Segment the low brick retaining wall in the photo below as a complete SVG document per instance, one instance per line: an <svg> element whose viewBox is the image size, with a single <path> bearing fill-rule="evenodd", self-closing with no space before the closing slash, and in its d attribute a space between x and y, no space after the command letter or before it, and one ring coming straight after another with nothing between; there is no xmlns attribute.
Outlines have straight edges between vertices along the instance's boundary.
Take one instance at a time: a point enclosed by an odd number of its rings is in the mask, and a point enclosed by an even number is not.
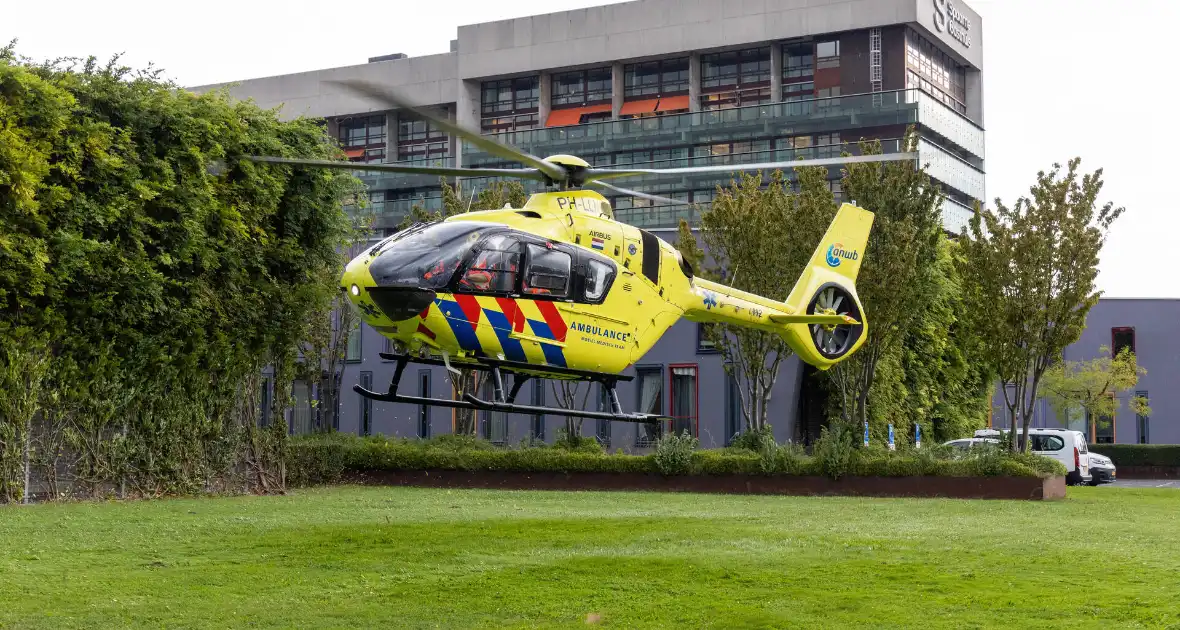
<svg viewBox="0 0 1180 630"><path fill-rule="evenodd" d="M1121 479L1180 479L1180 467L1170 466L1125 466L1116 464L1116 478Z"/></svg>
<svg viewBox="0 0 1180 630"><path fill-rule="evenodd" d="M1032 477L847 477L837 480L821 477L732 475L728 476L689 475L668 477L657 475L622 473L584 473L428 470L424 471L351 471L345 473L343 482L377 485L518 490L607 490L689 492L705 493L834 496L909 497L977 499L1042 500L1064 498L1066 493L1065 477L1036 478Z"/></svg>

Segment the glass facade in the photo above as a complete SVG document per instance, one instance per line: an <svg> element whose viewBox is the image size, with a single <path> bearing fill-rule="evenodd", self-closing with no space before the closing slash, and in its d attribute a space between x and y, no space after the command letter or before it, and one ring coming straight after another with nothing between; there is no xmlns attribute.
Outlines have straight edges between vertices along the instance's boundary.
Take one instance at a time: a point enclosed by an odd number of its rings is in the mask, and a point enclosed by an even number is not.
<svg viewBox="0 0 1180 630"><path fill-rule="evenodd" d="M378 115L346 118L338 121L338 138L349 160L356 162L383 162L386 156L387 124L385 114Z"/></svg>
<svg viewBox="0 0 1180 630"><path fill-rule="evenodd" d="M906 58L906 87L922 90L932 95L945 105L961 115L966 113L965 69L935 45L912 29L907 29L905 42Z"/></svg>
<svg viewBox="0 0 1180 630"><path fill-rule="evenodd" d="M496 133L536 127L539 123L540 81L537 75L528 77L483 82L481 93L481 130L485 133Z"/></svg>
<svg viewBox="0 0 1180 630"><path fill-rule="evenodd" d="M567 107L575 107L603 103L610 103L612 99L612 70L610 66L587 70L561 73L552 75L551 82L551 106L555 109Z"/></svg>
<svg viewBox="0 0 1180 630"><path fill-rule="evenodd" d="M686 56L677 58L629 64L624 67L624 96L628 101L646 98L685 95L689 94L690 66L690 58Z"/></svg>
<svg viewBox="0 0 1180 630"><path fill-rule="evenodd" d="M772 102L770 86L771 63L769 46L701 55L701 90L700 105L702 110L711 111Z"/></svg>
<svg viewBox="0 0 1180 630"><path fill-rule="evenodd" d="M573 154L602 167L633 166L667 168L837 157L844 151L856 153L858 139L880 139L886 152L897 152L906 127L916 124L923 138L917 150L947 194L943 215L949 229L956 231L970 216L972 199L984 199L984 130L965 117L965 69L928 40L909 28L895 32L898 39L904 37L904 59L886 60L905 81L906 89L850 92L842 82L869 62L848 36L807 38L730 50L568 70L556 69L545 75L548 103L541 103L541 74L483 81L479 84L479 122L482 133L535 155ZM384 114L340 120L340 138L354 160L401 162L510 168L520 167L460 142L453 156L450 137L421 120L397 118L389 151ZM608 195L619 219L649 229L673 229L681 218L694 222L712 199L715 186L728 184L731 173L705 175L622 178L618 185L671 198L675 204ZM357 172L373 192L370 205L379 212L378 227L395 227L415 204L429 210L442 208L437 176ZM542 110L553 120L557 111L612 104L616 77L620 79L623 105L616 119L611 111L583 114L576 124L543 121ZM496 178L465 178L464 187L484 187ZM840 199L839 167L830 169L833 193ZM527 180L526 192L538 192L544 185Z"/></svg>

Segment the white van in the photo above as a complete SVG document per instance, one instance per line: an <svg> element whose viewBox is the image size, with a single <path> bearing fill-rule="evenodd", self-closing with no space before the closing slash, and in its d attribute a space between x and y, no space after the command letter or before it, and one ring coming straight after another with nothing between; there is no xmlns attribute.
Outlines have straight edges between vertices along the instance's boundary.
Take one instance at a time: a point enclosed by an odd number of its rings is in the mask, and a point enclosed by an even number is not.
<svg viewBox="0 0 1180 630"><path fill-rule="evenodd" d="M1030 452L1058 460L1067 468L1066 482L1070 485L1089 484L1092 480L1087 444L1084 434L1078 431L1064 429L1034 428L1028 430L1030 442ZM1004 431L993 429L979 429L973 435L978 438L986 437L1002 439ZM1022 433L1018 430L1018 439Z"/></svg>

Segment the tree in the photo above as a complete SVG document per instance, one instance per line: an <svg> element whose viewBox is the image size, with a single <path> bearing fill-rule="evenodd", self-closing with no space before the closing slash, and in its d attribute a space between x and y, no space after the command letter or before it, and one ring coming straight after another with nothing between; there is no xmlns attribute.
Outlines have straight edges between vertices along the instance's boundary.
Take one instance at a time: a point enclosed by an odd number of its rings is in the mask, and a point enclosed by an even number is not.
<svg viewBox="0 0 1180 630"><path fill-rule="evenodd" d="M430 211L420 204L415 204L408 215L399 223L398 230L404 229L415 223L439 221L451 216L468 212L503 208L506 204L516 208L523 207L527 200L525 189L519 181L494 181L482 190L465 193L459 184L452 186L444 179L440 180L442 195L442 207L438 210ZM450 375L455 400L462 400L466 393L477 393L484 380L478 371L460 368L458 376ZM456 409L455 433L475 436L477 429L476 414L474 409Z"/></svg>
<svg viewBox="0 0 1180 630"><path fill-rule="evenodd" d="M1104 418L1114 418L1120 406L1119 396L1135 387L1140 376L1147 374L1146 369L1138 367L1135 354L1127 347L1114 356L1109 347L1101 346L1099 357L1089 360L1056 362L1047 369L1043 377L1043 391L1059 418L1070 418L1082 413L1101 422L1108 422ZM1129 406L1137 415L1149 416L1151 411L1146 398L1136 395L1129 398Z"/></svg>
<svg viewBox="0 0 1180 630"><path fill-rule="evenodd" d="M868 412L870 427L881 427L888 423L894 425L897 442L906 443L914 438L914 425L920 425L926 441L940 442L967 434L974 429L983 427L986 420L992 379L985 362L980 360L982 342L964 322L966 315L960 278L953 259L960 255L958 243L943 238L939 245L930 302L909 328L895 349L883 355L878 363L870 396L871 402Z"/></svg>
<svg viewBox="0 0 1180 630"><path fill-rule="evenodd" d="M1029 197L1021 196L1011 208L997 198L995 210L978 207L963 235L962 270L974 328L987 342L987 357L1000 379L1013 437L1021 424L1022 443L1027 445L1027 431L1045 373L1069 345L1079 340L1088 313L1101 297L1096 288L1097 266L1107 230L1124 209L1109 203L1097 208L1097 200L1102 188L1102 169L1079 177L1080 157L1070 160L1064 174L1056 163L1050 172L1039 171Z"/></svg>
<svg viewBox="0 0 1180 630"><path fill-rule="evenodd" d="M728 188L719 187L710 208L702 213L700 234L706 248L702 250L686 221L681 220L677 246L683 257L702 277L729 285L741 290L776 299L786 299L836 212L833 196L827 183L825 167L798 169L799 194L794 194L781 172L775 172L764 188L762 174L744 174ZM705 333L722 355L726 369L736 380L740 394L740 405L747 430L760 431L767 425L770 397L783 361L791 355L791 351L781 336L775 333L722 324L710 324Z"/></svg>
<svg viewBox="0 0 1180 630"><path fill-rule="evenodd" d="M897 351L904 340L924 318L940 291L940 277L937 271L942 234L941 211L942 193L932 184L924 167L916 168L908 161L849 164L841 181L844 197L875 213L875 217L857 282L858 291L869 323L867 340L860 350L828 371L840 399L841 416L846 430L867 421L871 394L881 362ZM882 153L879 140L859 142L861 153L868 156ZM911 127L903 141L903 151L916 151L918 136Z"/></svg>
<svg viewBox="0 0 1180 630"><path fill-rule="evenodd" d="M337 171L259 164L241 160L242 155L271 154L329 159L344 155L312 120L280 121L276 112L230 99L227 89L196 96L161 78L159 70L132 71L114 59L104 65L91 58L35 62L17 57L12 46L0 50L0 207L0 339L0 374L24 373L31 351L46 361L18 387L0 387L0 436L27 435L30 420L44 440L25 441L26 459L48 479L51 466L78 471L74 484L97 492L111 487L147 496L217 487L257 487L242 475L250 465L261 476L270 476L281 456L284 432L259 432L256 381L265 364L285 365L306 333L310 313L322 308L348 225L340 201L359 181ZM25 481L0 464L0 487L9 498ZM9 452L8 436L0 451Z"/></svg>

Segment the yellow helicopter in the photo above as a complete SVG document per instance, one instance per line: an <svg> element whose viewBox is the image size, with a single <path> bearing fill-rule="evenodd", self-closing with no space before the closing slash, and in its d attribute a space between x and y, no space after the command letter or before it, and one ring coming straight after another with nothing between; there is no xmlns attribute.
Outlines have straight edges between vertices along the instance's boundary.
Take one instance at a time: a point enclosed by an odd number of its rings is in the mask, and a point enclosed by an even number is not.
<svg viewBox="0 0 1180 630"><path fill-rule="evenodd" d="M913 158L905 153L742 165L656 169L599 169L572 155L538 158L422 111L380 87L354 80L339 84L420 117L492 155L522 163L522 169L442 167L250 156L253 161L291 165L466 177L506 176L542 181L547 191L532 195L523 207L471 212L403 230L366 249L346 266L340 283L364 322L395 342L395 352L381 355L396 362L395 373L385 394L354 386L362 396L381 401L528 414L544 414L651 423L667 416L624 412L615 389L616 383L633 379L621 373L640 360L678 319L755 328L779 335L802 360L824 371L855 352L866 340L867 324L855 284L875 215L853 204L843 203L790 294L782 301L745 292L697 277L676 248L649 232L615 220L609 201L593 187L652 200L679 203L669 199L614 186L601 180L641 175L747 171ZM399 395L398 385L408 362L491 373L494 400L484 400L468 392L462 401ZM517 404L516 397L529 378L578 380L602 383L607 392L611 411L587 411ZM506 391L502 373L514 375L512 387Z"/></svg>

